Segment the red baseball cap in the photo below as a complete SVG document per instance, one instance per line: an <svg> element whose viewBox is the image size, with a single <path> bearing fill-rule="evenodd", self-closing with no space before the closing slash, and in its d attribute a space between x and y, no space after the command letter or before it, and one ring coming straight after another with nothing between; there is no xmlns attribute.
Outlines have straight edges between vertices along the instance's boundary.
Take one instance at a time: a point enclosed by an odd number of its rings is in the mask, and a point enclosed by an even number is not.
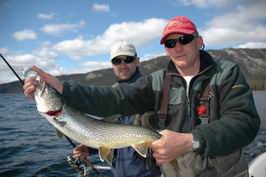
<svg viewBox="0 0 266 177"><path fill-rule="evenodd" d="M163 37L161 39L160 44L163 44L168 36L171 34L179 33L184 34L192 34L196 32L197 34L197 29L195 25L188 17L182 16L177 16L173 18L172 18L165 27L163 31Z"/></svg>

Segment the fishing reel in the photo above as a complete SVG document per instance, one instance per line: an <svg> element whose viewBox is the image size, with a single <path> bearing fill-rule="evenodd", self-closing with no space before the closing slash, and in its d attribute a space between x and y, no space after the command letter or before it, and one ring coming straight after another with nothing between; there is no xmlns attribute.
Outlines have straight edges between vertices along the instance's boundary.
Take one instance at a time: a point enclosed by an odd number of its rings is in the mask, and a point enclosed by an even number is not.
<svg viewBox="0 0 266 177"><path fill-rule="evenodd" d="M71 155L67 156L67 159L66 159L69 165L78 172L79 172L81 176L86 176L86 173L87 169L85 165L81 162L79 158L75 158Z"/></svg>

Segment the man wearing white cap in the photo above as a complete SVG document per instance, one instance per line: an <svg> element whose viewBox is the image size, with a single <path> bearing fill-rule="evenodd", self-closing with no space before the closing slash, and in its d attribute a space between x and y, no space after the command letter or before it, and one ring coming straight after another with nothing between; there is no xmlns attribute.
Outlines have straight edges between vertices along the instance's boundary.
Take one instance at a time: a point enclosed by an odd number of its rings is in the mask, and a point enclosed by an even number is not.
<svg viewBox="0 0 266 177"><path fill-rule="evenodd" d="M134 45L129 43L125 41L118 41L111 46L110 51L110 59L114 73L118 80L118 82L134 82L140 75L139 70L138 72L139 58L137 57L137 53L135 48ZM138 77L134 77L134 73L138 75ZM131 81L128 80L133 80Z"/></svg>
<svg viewBox="0 0 266 177"><path fill-rule="evenodd" d="M114 74L117 78L117 82L112 86L115 87L122 83L132 83L142 76L141 75L138 68L139 63L139 59L135 48L133 44L129 43L126 41L118 41L111 46L110 51L110 61L111 61ZM114 150L114 154L113 165L112 171L115 177L154 177L160 175L160 171L158 166L156 166L155 162L150 161L152 166L148 166L144 158L139 155L133 148L129 147L125 148ZM82 159L87 156L91 153L96 153L92 149L88 149L86 146L82 145L74 149L73 153L74 157L78 157ZM134 116L123 115L117 119L123 124L133 124L136 115Z"/></svg>

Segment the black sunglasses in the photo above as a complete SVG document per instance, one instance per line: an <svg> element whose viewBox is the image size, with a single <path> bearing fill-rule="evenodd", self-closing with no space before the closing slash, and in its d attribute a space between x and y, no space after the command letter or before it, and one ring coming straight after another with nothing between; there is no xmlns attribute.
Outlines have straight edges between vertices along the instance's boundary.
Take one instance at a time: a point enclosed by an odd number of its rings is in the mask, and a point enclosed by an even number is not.
<svg viewBox="0 0 266 177"><path fill-rule="evenodd" d="M175 39L170 39L166 40L164 44L166 48L171 48L175 47L175 46L178 41L181 45L185 45L189 43L194 40L194 39L198 37L198 35L196 34L193 34L189 35L184 35L179 37Z"/></svg>
<svg viewBox="0 0 266 177"><path fill-rule="evenodd" d="M123 59L124 63L128 64L132 63L135 59L136 57L129 56L125 56L123 57L116 57L111 60L112 64L115 65L120 65L122 62Z"/></svg>

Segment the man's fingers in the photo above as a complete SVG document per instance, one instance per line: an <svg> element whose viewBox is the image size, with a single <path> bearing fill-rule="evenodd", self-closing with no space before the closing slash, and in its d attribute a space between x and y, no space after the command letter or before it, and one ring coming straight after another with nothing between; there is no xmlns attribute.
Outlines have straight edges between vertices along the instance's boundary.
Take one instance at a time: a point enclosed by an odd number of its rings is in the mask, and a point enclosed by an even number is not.
<svg viewBox="0 0 266 177"><path fill-rule="evenodd" d="M35 86L31 86L27 87L27 89L25 91L26 96L34 92L35 90Z"/></svg>
<svg viewBox="0 0 266 177"><path fill-rule="evenodd" d="M156 150L161 148L163 144L162 138L164 137L161 137L161 138L157 140L152 142L149 146L153 151L157 151Z"/></svg>
<svg viewBox="0 0 266 177"><path fill-rule="evenodd" d="M33 65L32 69L38 73L38 75L42 77L42 78L46 80L46 79L49 74L45 72L39 68L37 66Z"/></svg>
<svg viewBox="0 0 266 177"><path fill-rule="evenodd" d="M48 84L54 88L60 93L62 93L63 89L63 86L61 82L57 78L52 75L51 75L48 73L47 73L34 65L32 68L35 72L36 71L43 80L44 82Z"/></svg>
<svg viewBox="0 0 266 177"><path fill-rule="evenodd" d="M155 158L157 166L158 165L159 165L163 163L167 162L167 160L164 155L163 155L159 153L153 153L153 157Z"/></svg>
<svg viewBox="0 0 266 177"><path fill-rule="evenodd" d="M75 147L74 150L74 152L80 151L80 148L79 147Z"/></svg>
<svg viewBox="0 0 266 177"><path fill-rule="evenodd" d="M27 78L24 83L25 83L23 86L24 91L24 95L29 98L32 99L34 99L34 95L33 92L35 91L37 83L35 80L35 77L29 77L31 78Z"/></svg>
<svg viewBox="0 0 266 177"><path fill-rule="evenodd" d="M43 78L44 82L49 83L47 84L52 84L52 79L50 79L54 77L48 73L47 73L41 69L34 65L33 65L32 69L38 73L38 74L41 78L42 80Z"/></svg>
<svg viewBox="0 0 266 177"><path fill-rule="evenodd" d="M30 78L26 78L24 82L25 83L29 83L36 80L36 77L28 77Z"/></svg>

